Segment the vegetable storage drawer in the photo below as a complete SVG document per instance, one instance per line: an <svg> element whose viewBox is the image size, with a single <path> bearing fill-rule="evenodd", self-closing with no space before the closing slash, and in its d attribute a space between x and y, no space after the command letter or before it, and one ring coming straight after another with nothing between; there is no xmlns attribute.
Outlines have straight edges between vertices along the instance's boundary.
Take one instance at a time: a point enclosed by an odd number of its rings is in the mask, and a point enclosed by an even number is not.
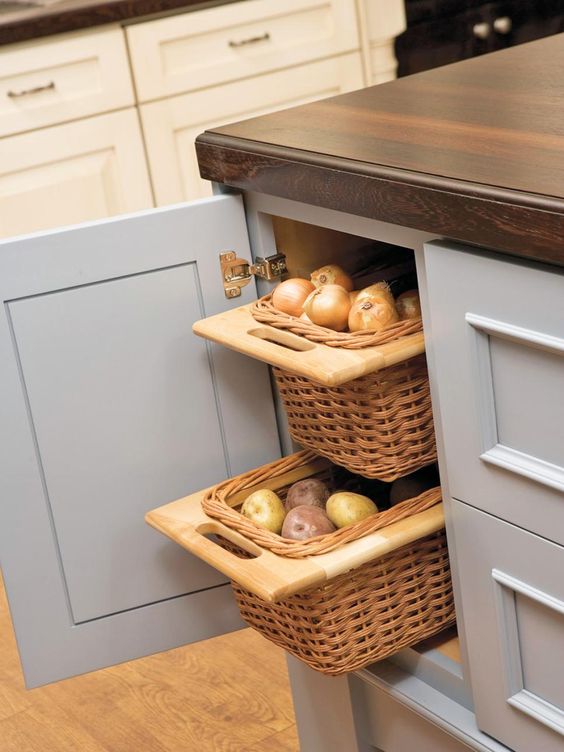
<svg viewBox="0 0 564 752"><path fill-rule="evenodd" d="M196 322L193 328L196 334L220 343L275 366L274 373L288 418L290 434L295 441L338 464L364 476L389 481L410 473L435 461L436 451L429 383L420 320L401 322L379 334L371 332L337 333L319 327L305 326L293 317L282 314L276 319L262 301Z"/></svg>
<svg viewBox="0 0 564 752"><path fill-rule="evenodd" d="M265 529L235 509L257 489L273 489L283 500L294 482L315 477L334 487L362 488L368 482L304 451L242 475L203 492L152 511L146 516L147 522L230 577L243 619L266 637L320 672L336 675L367 665L437 632L455 620L440 491L437 487L333 532L303 540L289 539ZM209 533L219 535L220 542L209 539Z"/></svg>

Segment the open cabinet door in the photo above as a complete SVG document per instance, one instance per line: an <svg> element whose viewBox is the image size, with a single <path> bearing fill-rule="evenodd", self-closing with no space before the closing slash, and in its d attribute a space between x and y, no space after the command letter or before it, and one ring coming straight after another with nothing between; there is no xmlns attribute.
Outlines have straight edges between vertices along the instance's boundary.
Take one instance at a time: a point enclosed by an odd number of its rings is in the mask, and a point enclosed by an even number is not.
<svg viewBox="0 0 564 752"><path fill-rule="evenodd" d="M279 441L267 368L251 359L205 343L190 332L193 321L257 297L253 284L234 303L225 299L218 260L219 251L232 250L245 257L250 253L242 198L235 196L218 196L211 199L0 243L0 550L5 582L26 680L30 687L226 632L242 625L224 577L144 525L145 511L280 456Z"/></svg>

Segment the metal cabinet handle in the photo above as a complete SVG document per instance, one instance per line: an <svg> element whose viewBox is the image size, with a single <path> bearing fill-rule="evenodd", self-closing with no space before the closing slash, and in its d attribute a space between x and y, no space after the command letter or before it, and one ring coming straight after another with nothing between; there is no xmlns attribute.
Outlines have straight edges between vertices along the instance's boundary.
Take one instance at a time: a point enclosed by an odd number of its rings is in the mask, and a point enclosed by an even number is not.
<svg viewBox="0 0 564 752"><path fill-rule="evenodd" d="M55 82L51 81L50 83L32 88L19 91L14 91L10 90L7 92L7 96L12 99L34 94L44 91L51 90L55 90Z"/></svg>
<svg viewBox="0 0 564 752"><path fill-rule="evenodd" d="M507 16L496 18L493 23L494 30L499 34L506 35L510 33L512 29L512 19Z"/></svg>
<svg viewBox="0 0 564 752"><path fill-rule="evenodd" d="M491 28L490 24L486 22L481 22L483 23L478 23L474 25L472 30L474 37L479 39L484 40L488 38L491 32Z"/></svg>
<svg viewBox="0 0 564 752"><path fill-rule="evenodd" d="M270 40L270 35L267 31L264 34L237 41L232 40L228 42L229 47L233 48L237 48L261 42Z"/></svg>

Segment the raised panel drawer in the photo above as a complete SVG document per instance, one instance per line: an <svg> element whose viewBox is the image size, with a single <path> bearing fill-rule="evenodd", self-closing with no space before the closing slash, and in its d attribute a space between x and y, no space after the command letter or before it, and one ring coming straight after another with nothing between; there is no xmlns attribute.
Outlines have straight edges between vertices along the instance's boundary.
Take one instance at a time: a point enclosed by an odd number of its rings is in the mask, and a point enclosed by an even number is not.
<svg viewBox="0 0 564 752"><path fill-rule="evenodd" d="M2 74L0 78L0 136L21 132L131 105L134 99L124 36L120 27L58 36L4 48L2 52Z"/></svg>
<svg viewBox="0 0 564 752"><path fill-rule="evenodd" d="M286 0L283 4L276 0L249 0L128 27L127 32L137 91L141 102L249 77L359 48L355 6L348 0Z"/></svg>
<svg viewBox="0 0 564 752"><path fill-rule="evenodd" d="M564 270L509 260L444 243L426 245L425 258L430 303L431 357L439 397L439 407L451 495L564 546Z"/></svg>
<svg viewBox="0 0 564 752"><path fill-rule="evenodd" d="M544 752L561 752L564 746L564 599L564 548L495 518L460 502L453 502L453 517L458 563L461 574L460 593L467 647L472 673L472 688L476 715L479 727L517 752L540 750Z"/></svg>
<svg viewBox="0 0 564 752"><path fill-rule="evenodd" d="M157 205L164 205L211 195L211 183L200 178L194 142L197 136L205 130L229 122L239 121L280 109L343 93L363 86L362 67L359 53L352 53L296 67L286 71L279 71L254 78L142 105L140 109L150 168Z"/></svg>

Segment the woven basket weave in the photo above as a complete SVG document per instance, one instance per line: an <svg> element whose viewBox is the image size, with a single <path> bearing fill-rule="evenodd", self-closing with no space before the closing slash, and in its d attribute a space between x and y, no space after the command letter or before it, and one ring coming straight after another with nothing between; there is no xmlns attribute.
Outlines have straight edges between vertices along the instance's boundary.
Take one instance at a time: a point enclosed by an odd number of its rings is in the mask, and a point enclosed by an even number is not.
<svg viewBox="0 0 564 752"><path fill-rule="evenodd" d="M285 330L304 337L310 341L334 347L355 350L387 343L408 335L417 333L422 331L422 322L420 318L411 320L400 321L379 332L370 331L348 332L336 332L332 330L284 313L274 308L271 299L273 295L269 294L257 300L251 308L251 313L254 319L262 324L266 324L278 329Z"/></svg>
<svg viewBox="0 0 564 752"><path fill-rule="evenodd" d="M287 415L290 435L299 444L364 477L392 481L436 461L436 449L429 383L425 356L422 355L335 387L322 386L305 377L277 368L273 369L278 387Z"/></svg>
<svg viewBox="0 0 564 752"><path fill-rule="evenodd" d="M414 498L405 501L357 523L337 530L332 533L303 541L286 539L261 527L242 515L229 504L230 497L247 489L259 487L267 481L275 479L314 460L316 456L313 452L305 450L218 484L207 492L202 502L202 507L206 514L238 532L264 549L289 558L301 558L330 552L348 542L358 539L415 514L426 510L441 501L440 488L431 489ZM329 486L355 491L361 490L353 478L344 480L338 468L329 468L311 476L327 482ZM276 493L284 501L289 487L282 479L276 487Z"/></svg>
<svg viewBox="0 0 564 752"><path fill-rule="evenodd" d="M275 604L267 602L236 583L232 584L241 615L245 622L268 639L323 674L336 675L355 670L391 655L401 649L431 636L453 623L455 618L447 546L443 530L400 548L333 579L322 586L309 589ZM263 530L228 506L229 495L255 486L267 477L272 478L309 461L313 455L303 452L242 475L211 492L202 504L209 515L219 517L215 503L219 503L232 514L220 517L223 522L261 545L284 555L307 556L333 550L336 540L339 545L433 506L441 500L440 489L436 488L350 527L306 541L289 541L269 532L268 547L261 536ZM243 558L249 555L228 541L222 540L222 545ZM282 483L275 491L283 498L287 489ZM327 480L328 472L324 471L311 476ZM243 528L234 524L237 518L244 521ZM281 543L278 549L272 543L275 538Z"/></svg>
<svg viewBox="0 0 564 752"><path fill-rule="evenodd" d="M382 659L437 633L455 621L448 555L445 536L443 532L423 539L333 579L323 586L292 596L277 604L268 603L236 583L232 585L241 615L245 622L275 644L324 674L337 675L355 670Z"/></svg>

